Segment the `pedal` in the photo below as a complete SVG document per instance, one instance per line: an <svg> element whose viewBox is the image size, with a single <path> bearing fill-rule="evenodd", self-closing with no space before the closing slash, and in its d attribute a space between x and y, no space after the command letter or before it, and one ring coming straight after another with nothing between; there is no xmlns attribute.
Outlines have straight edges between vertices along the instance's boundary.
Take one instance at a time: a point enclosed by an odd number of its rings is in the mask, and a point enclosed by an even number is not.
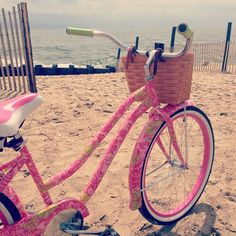
<svg viewBox="0 0 236 236"><path fill-rule="evenodd" d="M67 221L60 223L60 230L64 232L65 233L71 234L72 236L83 235L89 235L108 236L120 236L109 224L107 227L104 231L101 232L101 231L98 232L88 231L89 227L83 225L83 218L80 212L79 211L71 217Z"/></svg>
<svg viewBox="0 0 236 236"><path fill-rule="evenodd" d="M99 236L120 236L120 234L114 230L111 226L108 225L105 231L100 234Z"/></svg>

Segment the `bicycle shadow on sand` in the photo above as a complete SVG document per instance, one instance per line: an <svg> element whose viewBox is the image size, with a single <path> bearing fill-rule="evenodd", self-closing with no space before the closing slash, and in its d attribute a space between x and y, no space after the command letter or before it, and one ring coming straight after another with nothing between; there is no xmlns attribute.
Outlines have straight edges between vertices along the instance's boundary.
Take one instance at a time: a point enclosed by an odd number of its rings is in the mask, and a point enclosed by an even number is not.
<svg viewBox="0 0 236 236"><path fill-rule="evenodd" d="M179 221L172 224L165 225L161 227L162 228L157 231L148 233L144 236L157 236L161 235L166 236L170 236L191 235L197 235L201 236L206 235L210 235L214 234L214 235L218 236L222 235L214 228L214 226L216 219L216 213L214 209L211 205L205 203L201 203L196 205L195 206L184 218ZM198 220L204 218L204 222ZM204 216L201 215L204 214Z"/></svg>

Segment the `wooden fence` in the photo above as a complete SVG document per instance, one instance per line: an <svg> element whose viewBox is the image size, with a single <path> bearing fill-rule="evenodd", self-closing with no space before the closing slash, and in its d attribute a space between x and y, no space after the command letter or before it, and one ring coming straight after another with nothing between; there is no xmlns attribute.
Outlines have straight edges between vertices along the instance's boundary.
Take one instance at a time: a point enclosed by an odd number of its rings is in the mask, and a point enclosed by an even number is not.
<svg viewBox="0 0 236 236"><path fill-rule="evenodd" d="M221 42L196 43L195 42L192 46L191 50L194 54L194 71L207 72L222 72L223 63L225 47L225 42ZM229 45L228 51L227 64L226 62L227 65L224 71L229 73L236 74L236 42L232 41L229 41L228 45ZM174 36L171 39L170 52L177 51L179 51L183 49L183 45L175 45L175 50L174 47ZM120 57L121 53L119 48L118 50L116 68L118 68L118 72L120 69L118 66L120 61ZM138 43L137 43L139 39L140 38L136 37L136 48L138 47ZM175 31L175 27L173 27L173 32L176 32ZM173 33L171 34L174 35ZM157 44L156 42L155 45Z"/></svg>
<svg viewBox="0 0 236 236"><path fill-rule="evenodd" d="M16 6L18 7L13 7L11 11L6 12L5 9L1 9L0 20L0 93L4 94L4 91L12 91L20 93L24 93L28 91L36 92L36 83L34 74L33 59L28 16L27 7L27 3L21 3Z"/></svg>
<svg viewBox="0 0 236 236"><path fill-rule="evenodd" d="M225 44L225 42L216 42L214 43L209 43L193 44L192 50L195 56L194 65L194 71L198 71L221 72L222 68L223 59ZM229 50L228 61L226 69L226 72L232 73L236 73L236 47L235 42L231 41L230 43Z"/></svg>

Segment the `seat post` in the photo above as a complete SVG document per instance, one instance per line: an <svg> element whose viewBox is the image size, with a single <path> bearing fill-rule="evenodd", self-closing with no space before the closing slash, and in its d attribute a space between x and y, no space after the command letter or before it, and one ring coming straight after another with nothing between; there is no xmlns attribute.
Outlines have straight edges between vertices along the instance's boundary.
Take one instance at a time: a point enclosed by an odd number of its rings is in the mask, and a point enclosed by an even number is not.
<svg viewBox="0 0 236 236"><path fill-rule="evenodd" d="M8 148L12 148L13 150L18 151L22 148L23 144L25 143L23 138L19 132L19 131L12 137L5 137L1 140L0 138L0 152L1 150L1 146L2 148L2 152L4 147Z"/></svg>

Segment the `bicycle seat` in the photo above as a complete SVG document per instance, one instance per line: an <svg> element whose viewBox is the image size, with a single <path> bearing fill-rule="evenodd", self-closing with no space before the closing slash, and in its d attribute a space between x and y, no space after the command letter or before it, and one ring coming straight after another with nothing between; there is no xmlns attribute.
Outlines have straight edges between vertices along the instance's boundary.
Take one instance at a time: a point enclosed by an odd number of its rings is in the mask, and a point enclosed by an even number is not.
<svg viewBox="0 0 236 236"><path fill-rule="evenodd" d="M9 137L15 135L18 131L21 125L28 115L40 105L41 105L43 101L42 97L39 94L35 93L30 93L32 94L27 94L15 97L15 98L0 102L0 137Z"/></svg>

